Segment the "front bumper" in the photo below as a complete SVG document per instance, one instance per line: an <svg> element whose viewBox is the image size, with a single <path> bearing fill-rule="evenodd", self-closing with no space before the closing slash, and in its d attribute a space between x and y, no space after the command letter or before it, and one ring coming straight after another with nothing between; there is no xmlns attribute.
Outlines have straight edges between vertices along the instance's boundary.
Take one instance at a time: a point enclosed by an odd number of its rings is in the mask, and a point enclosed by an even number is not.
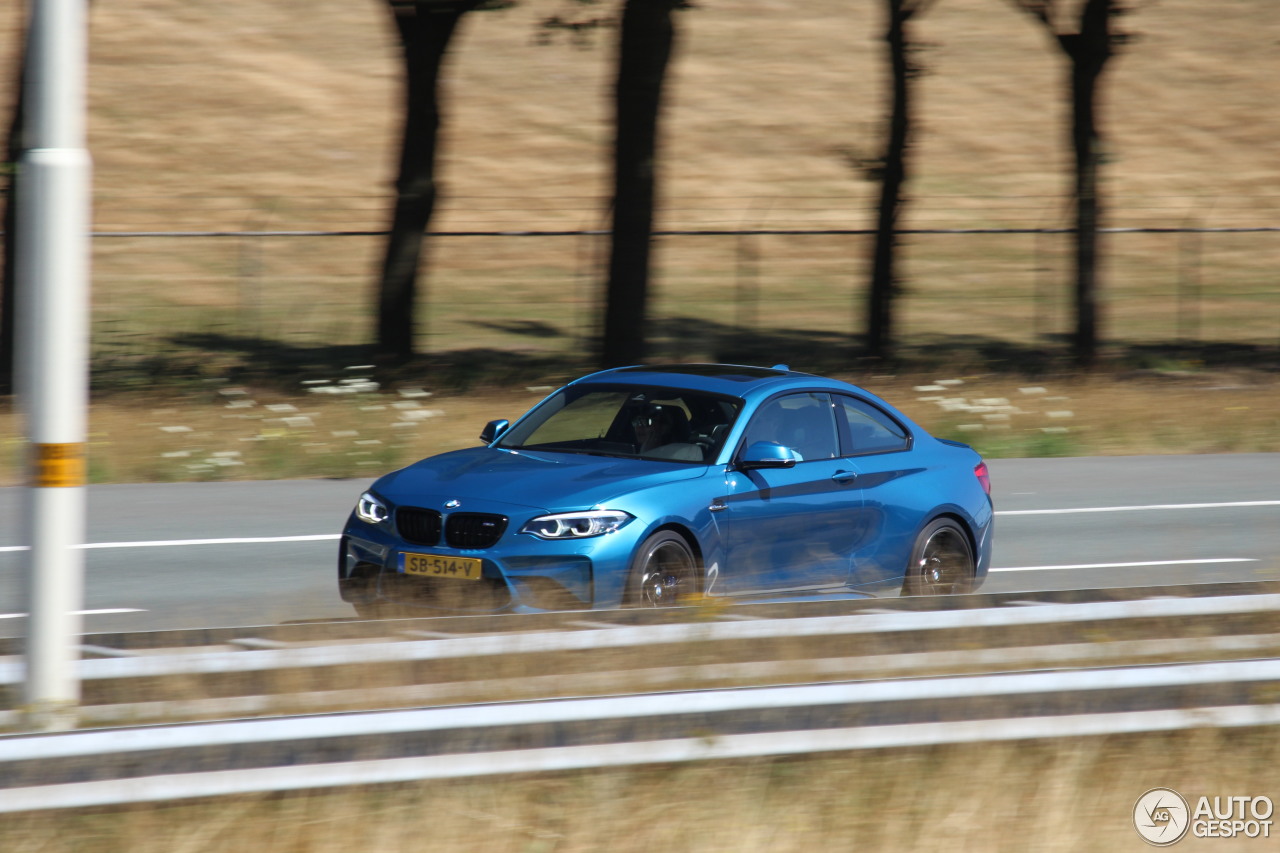
<svg viewBox="0 0 1280 853"><path fill-rule="evenodd" d="M389 603L457 612L522 612L582 609L620 604L630 559L644 526L635 523L613 533L581 540L550 541L508 530L493 547L485 549L457 549L443 544L427 547L407 544L393 533L351 517L341 538L338 559L338 584L342 599L353 604ZM402 553L422 553L481 560L483 574L478 581L405 575L400 565Z"/></svg>

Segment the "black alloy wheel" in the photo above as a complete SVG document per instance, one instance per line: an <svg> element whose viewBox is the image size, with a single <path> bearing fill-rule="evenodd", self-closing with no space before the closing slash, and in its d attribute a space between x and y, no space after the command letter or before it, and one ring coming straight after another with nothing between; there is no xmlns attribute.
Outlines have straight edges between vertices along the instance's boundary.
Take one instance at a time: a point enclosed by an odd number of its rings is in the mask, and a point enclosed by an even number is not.
<svg viewBox="0 0 1280 853"><path fill-rule="evenodd" d="M967 534L955 521L943 518L933 521L923 529L917 538L907 570L903 591L903 595L948 595L970 592L973 586L975 570L973 553Z"/></svg>
<svg viewBox="0 0 1280 853"><path fill-rule="evenodd" d="M678 605L682 599L698 593L699 574L696 560L686 540L675 532L659 531L645 540L639 547L632 561L625 603L629 606L644 607L664 607Z"/></svg>

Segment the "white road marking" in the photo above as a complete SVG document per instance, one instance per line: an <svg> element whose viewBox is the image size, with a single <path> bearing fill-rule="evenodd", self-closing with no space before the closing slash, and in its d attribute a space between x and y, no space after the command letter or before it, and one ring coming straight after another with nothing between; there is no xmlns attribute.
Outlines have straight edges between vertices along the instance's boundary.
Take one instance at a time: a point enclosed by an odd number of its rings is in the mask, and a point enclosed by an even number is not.
<svg viewBox="0 0 1280 853"><path fill-rule="evenodd" d="M1149 511L1230 508L1247 508L1280 506L1280 500L1171 504L1020 510L996 510L995 516L1020 516ZM79 548L89 550L100 549L211 545L264 544L330 541L338 540L341 534L320 534L293 536L195 539L112 542L81 544ZM27 551L30 547L23 545L0 546L0 553Z"/></svg>
<svg viewBox="0 0 1280 853"><path fill-rule="evenodd" d="M1171 504L1022 510L996 510L995 516L1019 516L1144 511L1228 508L1242 508L1280 506L1280 500ZM319 534L315 535L265 537L165 540L88 543L78 546L83 549L94 549L207 545L264 544L338 540L341 534ZM12 552L29 550L28 546L17 545L13 546L0 546L0 552Z"/></svg>
<svg viewBox="0 0 1280 853"><path fill-rule="evenodd" d="M264 544L322 541L332 541L340 538L340 534L320 534L297 536L237 538L171 540L137 541L94 543L86 543L75 547L86 550L105 549L207 545ZM29 551L29 546L0 546L0 552Z"/></svg>
<svg viewBox="0 0 1280 853"><path fill-rule="evenodd" d="M85 616L94 615L104 615L147 612L146 610L134 608L113 608L111 609L99 609L93 610L77 611L75 615ZM25 618L29 615L26 613L9 613L7 614L0 614L0 619L6 619Z"/></svg>
<svg viewBox="0 0 1280 853"><path fill-rule="evenodd" d="M1280 499L1259 501L1171 504L1076 508L1024 510L999 510L994 513L998 516L1017 516L1120 512L1229 508L1240 508L1280 506Z"/></svg>
<svg viewBox="0 0 1280 853"><path fill-rule="evenodd" d="M989 569L989 573L1064 570L1075 570L1140 567L1183 565L1197 565L1231 563L1258 562L1253 558L1206 558L1195 559L1087 564L993 568Z"/></svg>
<svg viewBox="0 0 1280 853"><path fill-rule="evenodd" d="M90 543L80 547L87 549L183 546L192 545L266 544L339 540L341 534L322 534L297 536L205 539L169 540L124 542Z"/></svg>
<svg viewBox="0 0 1280 853"><path fill-rule="evenodd" d="M340 533L292 536L163 540L86 543L75 547L86 550L132 548L210 545L265 544L333 541L340 539ZM1280 500L1171 504L1024 510L996 510L995 516L1021 516L1200 509L1265 507L1280 506ZM1125 563L1054 567L1030 567L995 569L990 571L1016 571L1049 570L1060 568L1097 568L1179 564L1175 562ZM0 553L28 551L29 545L0 546ZM1230 562L1239 560L1212 560L1188 561L1193 563Z"/></svg>

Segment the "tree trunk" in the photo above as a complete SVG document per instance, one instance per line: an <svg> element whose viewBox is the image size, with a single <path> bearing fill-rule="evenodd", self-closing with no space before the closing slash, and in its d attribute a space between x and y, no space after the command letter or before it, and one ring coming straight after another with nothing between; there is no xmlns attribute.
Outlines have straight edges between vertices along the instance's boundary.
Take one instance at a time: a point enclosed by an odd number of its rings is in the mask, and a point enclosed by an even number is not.
<svg viewBox="0 0 1280 853"><path fill-rule="evenodd" d="M414 325L418 272L421 263L425 233L433 213L437 192L435 169L440 116L438 80L448 44L462 15L476 7L477 2L436 3L420 2L409 5L391 0L403 49L405 68L405 120L393 218L379 283L376 334L377 354L405 361L414 354Z"/></svg>
<svg viewBox="0 0 1280 853"><path fill-rule="evenodd" d="M1074 356L1078 366L1088 369L1096 362L1099 332L1098 281L1099 230L1102 207L1098 179L1100 148L1096 116L1098 81L1111 54L1110 20L1112 0L1089 0L1083 10L1079 35L1060 36L1061 43L1071 60L1072 124L1071 137L1075 163L1076 238L1075 257L1075 292L1076 326L1074 342Z"/></svg>
<svg viewBox="0 0 1280 853"><path fill-rule="evenodd" d="M892 318L893 301L898 289L894 267L898 221L901 209L901 191L906 179L906 158L910 128L909 78L910 70L907 52L906 23L912 13L904 8L904 0L887 0L889 23L885 39L888 45L892 74L889 132L884 155L871 281L868 293L866 336L866 353L873 358L884 359L891 356L894 342Z"/></svg>
<svg viewBox="0 0 1280 853"><path fill-rule="evenodd" d="M673 0L627 0L622 15L615 97L616 101L613 220L601 357L602 366L609 367L637 363L645 356L645 327L655 189L657 133L663 85L674 42Z"/></svg>

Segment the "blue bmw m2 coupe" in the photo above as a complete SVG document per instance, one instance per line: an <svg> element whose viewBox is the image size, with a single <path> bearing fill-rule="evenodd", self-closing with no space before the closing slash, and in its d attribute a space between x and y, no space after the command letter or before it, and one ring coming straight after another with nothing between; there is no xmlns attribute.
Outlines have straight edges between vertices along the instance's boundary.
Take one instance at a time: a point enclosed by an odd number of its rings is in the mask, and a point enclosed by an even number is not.
<svg viewBox="0 0 1280 853"><path fill-rule="evenodd" d="M410 612L512 612L679 604L702 597L738 599L855 594L946 594L973 591L986 577L992 548L993 512L987 466L968 445L932 437L883 400L854 385L788 369L716 364L626 367L587 375L554 392L514 423L492 420L480 435L483 446L433 456L381 477L359 498L341 537L338 571L340 595L365 617Z"/></svg>

